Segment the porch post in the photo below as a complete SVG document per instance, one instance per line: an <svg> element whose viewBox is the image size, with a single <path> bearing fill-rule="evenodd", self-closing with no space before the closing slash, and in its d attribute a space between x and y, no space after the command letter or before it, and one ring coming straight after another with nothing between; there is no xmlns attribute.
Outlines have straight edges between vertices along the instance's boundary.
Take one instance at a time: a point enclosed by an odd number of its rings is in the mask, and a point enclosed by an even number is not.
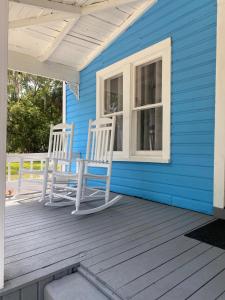
<svg viewBox="0 0 225 300"><path fill-rule="evenodd" d="M63 107L62 112L63 116L62 120L63 118L63 123L66 123L66 83L67 82L63 81L63 105L62 109Z"/></svg>
<svg viewBox="0 0 225 300"><path fill-rule="evenodd" d="M216 67L216 95L215 118L215 140L214 163L214 207L219 208L224 208L225 179L225 117L224 119L225 111L225 87L224 83L225 69L225 0L217 0L217 44Z"/></svg>
<svg viewBox="0 0 225 300"><path fill-rule="evenodd" d="M6 135L7 113L7 82L8 74L7 76L8 62L8 0L1 0L0 3L0 288L4 288L4 220L5 200L5 196L6 176L5 172L6 162Z"/></svg>

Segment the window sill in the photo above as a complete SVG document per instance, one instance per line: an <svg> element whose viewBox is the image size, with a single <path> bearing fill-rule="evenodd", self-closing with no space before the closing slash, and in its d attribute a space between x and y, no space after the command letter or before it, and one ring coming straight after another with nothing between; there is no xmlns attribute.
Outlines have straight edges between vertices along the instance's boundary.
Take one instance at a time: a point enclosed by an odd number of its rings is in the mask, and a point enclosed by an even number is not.
<svg viewBox="0 0 225 300"><path fill-rule="evenodd" d="M167 164L165 163L170 163L170 158L164 158L161 156L138 156L122 157L123 156L119 157L118 156L114 158L113 157L113 161L117 161L132 162L140 162L157 163L162 163Z"/></svg>

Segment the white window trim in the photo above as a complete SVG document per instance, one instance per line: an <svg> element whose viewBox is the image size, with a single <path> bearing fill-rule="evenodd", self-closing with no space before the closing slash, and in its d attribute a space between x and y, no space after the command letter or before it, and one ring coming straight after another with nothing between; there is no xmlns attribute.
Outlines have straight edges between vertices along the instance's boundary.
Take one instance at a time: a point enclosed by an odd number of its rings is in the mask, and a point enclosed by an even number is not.
<svg viewBox="0 0 225 300"><path fill-rule="evenodd" d="M103 106L104 104L102 100L104 93L104 80L120 73L124 73L124 85L123 112L123 116L125 120L123 130L123 152L114 152L113 156L113 160L120 161L152 162L159 163L168 163L170 160L171 136L170 138L171 126L171 37L164 40L113 64L106 68L101 70L96 73L96 117L97 119L103 116ZM134 98L135 84L134 80L135 76L134 72L135 66L139 65L148 61L153 60L162 58L162 80L163 84L162 89L163 117L163 151L134 151L133 146L132 135L134 128L132 124L132 116L134 105Z"/></svg>

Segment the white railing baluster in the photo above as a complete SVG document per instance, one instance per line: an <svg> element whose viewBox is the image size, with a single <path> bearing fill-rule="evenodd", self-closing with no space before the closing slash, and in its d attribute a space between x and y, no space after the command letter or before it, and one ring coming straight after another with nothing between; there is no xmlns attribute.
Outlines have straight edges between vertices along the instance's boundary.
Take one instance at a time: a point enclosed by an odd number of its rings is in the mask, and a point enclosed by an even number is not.
<svg viewBox="0 0 225 300"><path fill-rule="evenodd" d="M11 166L10 162L7 163L8 171L8 177L7 178L10 183L11 179Z"/></svg>

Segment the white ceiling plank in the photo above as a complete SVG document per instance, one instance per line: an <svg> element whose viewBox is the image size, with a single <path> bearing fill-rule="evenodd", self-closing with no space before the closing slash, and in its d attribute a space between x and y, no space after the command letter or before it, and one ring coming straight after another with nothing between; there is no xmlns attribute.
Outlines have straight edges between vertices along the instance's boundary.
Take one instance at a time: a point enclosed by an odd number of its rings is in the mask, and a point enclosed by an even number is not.
<svg viewBox="0 0 225 300"><path fill-rule="evenodd" d="M9 22L9 29L15 29L27 27L31 27L31 26L43 24L52 22L59 21L67 20L71 19L71 14L65 14L55 13L51 13L51 14L34 17L25 18L12 21Z"/></svg>
<svg viewBox="0 0 225 300"><path fill-rule="evenodd" d="M32 74L50 78L65 81L71 82L75 82L79 83L79 72L74 68L69 67L62 64L55 63L51 62L45 62L43 63L31 56L23 54L13 51L9 50L8 68L10 69L18 71Z"/></svg>
<svg viewBox="0 0 225 300"><path fill-rule="evenodd" d="M93 13L112 8L116 8L115 7L131 3L136 1L137 2L136 0L108 0L106 1L92 4L82 7L81 10L82 15L92 14Z"/></svg>
<svg viewBox="0 0 225 300"><path fill-rule="evenodd" d="M54 11L62 12L71 14L76 15L80 15L81 11L80 7L73 5L58 2L46 0L10 0L10 2L20 3L21 4L28 5L41 8L48 9Z"/></svg>
<svg viewBox="0 0 225 300"><path fill-rule="evenodd" d="M117 38L129 27L140 17L152 6L156 4L158 0L146 0L146 2L130 17L124 22L122 26L121 26L116 30L111 33L101 46L97 47L95 51L94 51L80 64L79 69L80 70L84 69L87 65L95 59L101 52L112 44L115 40Z"/></svg>
<svg viewBox="0 0 225 300"><path fill-rule="evenodd" d="M76 19L71 20L65 25L64 29L60 32L51 45L49 45L49 46L38 59L42 62L43 62L49 59L50 57L58 47L64 38L70 31L74 26L75 24L79 19L79 17L74 18Z"/></svg>

